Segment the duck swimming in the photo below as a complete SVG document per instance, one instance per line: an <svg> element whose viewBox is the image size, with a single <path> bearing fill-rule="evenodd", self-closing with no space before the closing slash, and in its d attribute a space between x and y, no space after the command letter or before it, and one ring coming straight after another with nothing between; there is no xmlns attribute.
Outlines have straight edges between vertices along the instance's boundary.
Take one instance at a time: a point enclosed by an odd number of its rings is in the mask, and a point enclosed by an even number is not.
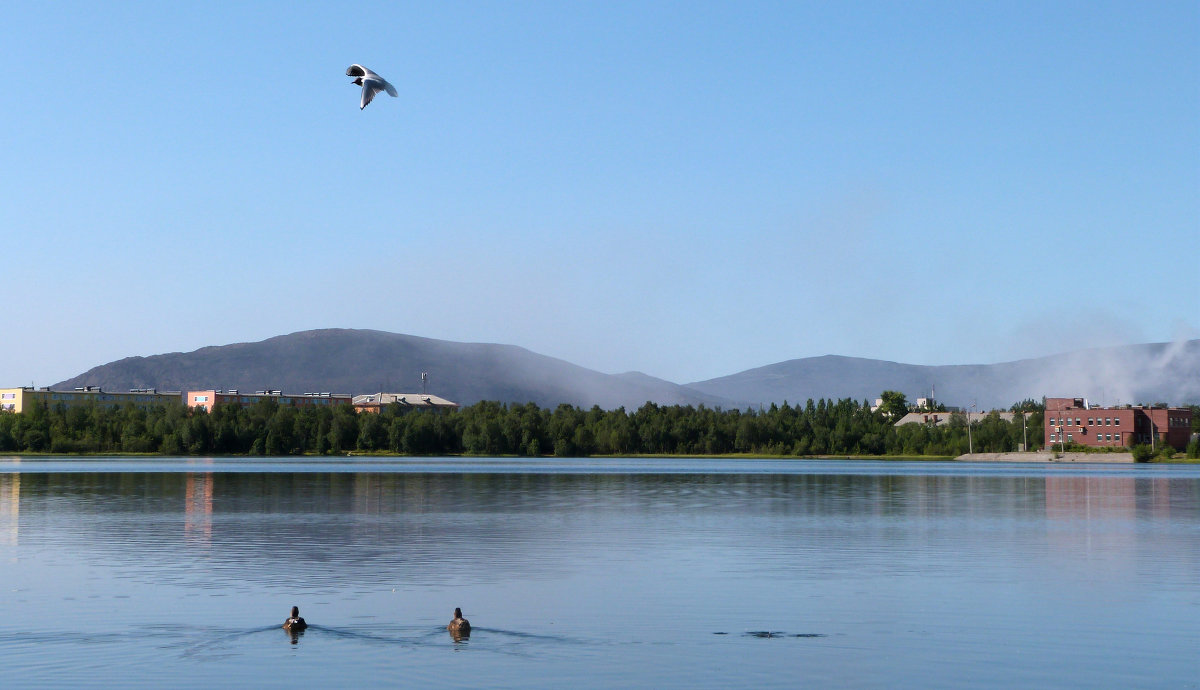
<svg viewBox="0 0 1200 690"><path fill-rule="evenodd" d="M447 625L447 629L453 634L469 635L471 630L471 626L469 621L462 617L462 613L460 608L455 608L453 620Z"/></svg>
<svg viewBox="0 0 1200 690"><path fill-rule="evenodd" d="M286 630L294 632L302 631L306 629L307 625L304 619L299 616L299 610L297 606L293 606L291 610L291 616L285 621L281 627Z"/></svg>

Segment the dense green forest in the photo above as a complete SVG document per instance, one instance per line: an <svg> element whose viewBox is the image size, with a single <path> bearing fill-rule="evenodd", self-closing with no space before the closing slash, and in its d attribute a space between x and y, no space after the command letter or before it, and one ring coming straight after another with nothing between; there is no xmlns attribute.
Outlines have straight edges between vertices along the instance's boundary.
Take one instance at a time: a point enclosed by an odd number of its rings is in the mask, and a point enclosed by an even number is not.
<svg viewBox="0 0 1200 690"><path fill-rule="evenodd" d="M482 402L457 410L441 412L404 409L397 405L379 414L358 414L348 405L331 408L295 408L267 400L247 408L217 405L211 413L178 405L142 409L131 406L34 407L19 414L0 413L0 452L102 453L115 452L179 455L245 454L250 455L341 454L353 451L423 455L473 454L565 457L622 454L664 454L709 455L741 453L767 455L956 455L968 452L969 443L976 452L1016 451L1024 436L1020 415L1010 424L995 414L967 429L963 415L954 415L949 426L937 427L916 424L894 427L888 411L872 412L867 403L845 399L809 401L803 406L775 405L759 410L721 410L702 407L645 405L631 413L624 410L580 409L566 404L549 411L532 404ZM1027 411L1025 433L1032 447L1040 446L1043 435L1042 408L1030 400L1012 407Z"/></svg>

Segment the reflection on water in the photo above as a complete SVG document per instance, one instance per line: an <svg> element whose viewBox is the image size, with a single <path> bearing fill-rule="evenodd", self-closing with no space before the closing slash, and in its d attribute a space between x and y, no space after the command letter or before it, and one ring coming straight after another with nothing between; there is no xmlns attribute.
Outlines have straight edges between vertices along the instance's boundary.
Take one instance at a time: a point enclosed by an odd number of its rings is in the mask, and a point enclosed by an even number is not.
<svg viewBox="0 0 1200 690"><path fill-rule="evenodd" d="M249 686L297 675L310 684L478 686L480 677L506 687L797 685L894 687L1138 685L1149 665L1160 679L1193 682L1192 644L1200 632L1200 472L1193 468L1023 468L942 464L669 461L631 473L590 461L553 465L472 459L457 473L451 461L315 464L296 472L268 462L229 470L230 461L129 464L119 472L47 461L0 469L0 516L5 615L0 620L0 662L24 684L87 685L97 669L120 663L131 686L206 685L232 677ZM279 633L279 614L298 604L311 625L303 636ZM469 638L446 631L446 614L459 604L477 625Z"/></svg>
<svg viewBox="0 0 1200 690"><path fill-rule="evenodd" d="M75 529L51 536L122 561L137 562L144 577L175 576L181 553L219 552L209 584L275 580L282 572L299 585L373 583L381 569L419 580L440 580L445 576L429 572L431 562L452 573L472 573L472 578L495 579L553 573L604 548L642 558L664 531L675 532L673 547L705 541L731 546L745 539L744 527L753 526L759 541L794 538L823 549L836 540L869 538L919 549L960 529L946 520L973 519L974 529L1001 533L1038 518L1081 523L1067 531L1050 528L1052 540L1104 536L1110 556L1120 560L1135 553L1145 533L1137 528L1137 520L1198 521L1196 479L1093 476L993 477L910 475L625 475L549 474L205 473L70 473L0 474L1 509L10 545L18 545L22 501L27 521L38 517L71 518ZM878 554L841 554L846 564Z"/></svg>
<svg viewBox="0 0 1200 690"><path fill-rule="evenodd" d="M21 474L0 474L0 531L4 536L4 544L11 546L18 546L19 530L19 521Z"/></svg>
<svg viewBox="0 0 1200 690"><path fill-rule="evenodd" d="M190 472L187 476L185 515L185 536L192 543L207 547L211 544L212 534L213 488L213 473L196 474Z"/></svg>

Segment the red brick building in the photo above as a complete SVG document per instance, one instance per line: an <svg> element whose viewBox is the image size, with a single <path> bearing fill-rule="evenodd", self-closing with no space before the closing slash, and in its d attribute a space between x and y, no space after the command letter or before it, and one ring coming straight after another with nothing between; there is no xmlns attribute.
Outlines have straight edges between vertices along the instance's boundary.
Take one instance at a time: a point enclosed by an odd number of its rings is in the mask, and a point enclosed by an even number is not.
<svg viewBox="0 0 1200 690"><path fill-rule="evenodd" d="M1189 408L1153 408L1144 406L1108 408L1090 406L1084 398L1047 398L1045 414L1045 443L1046 447L1063 442L1095 447L1126 447L1139 444L1160 446L1165 443L1179 450L1185 449L1190 439L1192 414Z"/></svg>

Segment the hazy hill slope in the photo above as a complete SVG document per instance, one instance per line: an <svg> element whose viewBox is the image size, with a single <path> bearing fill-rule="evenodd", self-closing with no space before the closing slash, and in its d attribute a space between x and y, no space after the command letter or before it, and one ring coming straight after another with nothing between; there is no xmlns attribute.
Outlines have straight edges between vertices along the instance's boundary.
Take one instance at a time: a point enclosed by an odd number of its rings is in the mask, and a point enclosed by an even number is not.
<svg viewBox="0 0 1200 690"><path fill-rule="evenodd" d="M936 398L947 404L965 406L975 402L981 410L1002 407L1027 398L1058 397L1085 397L1102 404L1161 401L1176 404L1200 402L1200 339L1185 342L1152 344L1083 350L1040 358L985 365L925 366L831 355L786 361L714 379L687 384L689 388L716 396L755 403L805 402L808 398L846 398L874 400L884 389L904 392L911 400L936 390Z"/></svg>
<svg viewBox="0 0 1200 690"><path fill-rule="evenodd" d="M325 329L294 333L258 342L207 347L191 352L127 358L96 367L55 387L98 385L110 390L149 387L170 390L217 388L247 390L276 389L291 393L318 391L357 394L381 391L411 392L420 390L419 372L429 372L429 392L466 405L485 399L553 406L565 402L579 406L635 409L649 400L662 404L693 404L722 405L722 399L643 375L609 375L508 345L452 342L369 330Z"/></svg>
<svg viewBox="0 0 1200 690"><path fill-rule="evenodd" d="M611 376L510 345L453 342L370 330L325 329L295 333L258 342L206 347L192 352L128 358L100 366L55 386L99 385L110 390L149 387L170 390L213 388L276 389L291 393L322 391L355 394L380 391L420 391L419 373L430 372L428 391L466 405L482 400L535 403L546 408L565 403L586 407L635 409L645 403L706 405L728 408L826 398L875 399L884 389L901 390L912 400L936 388L936 399L951 405L977 405L979 409L1005 407L1026 398L1083 396L1102 404L1141 402L1200 403L1200 340L1086 350L1034 359L985 365L926 366L830 355L782 362L684 386L634 372Z"/></svg>

